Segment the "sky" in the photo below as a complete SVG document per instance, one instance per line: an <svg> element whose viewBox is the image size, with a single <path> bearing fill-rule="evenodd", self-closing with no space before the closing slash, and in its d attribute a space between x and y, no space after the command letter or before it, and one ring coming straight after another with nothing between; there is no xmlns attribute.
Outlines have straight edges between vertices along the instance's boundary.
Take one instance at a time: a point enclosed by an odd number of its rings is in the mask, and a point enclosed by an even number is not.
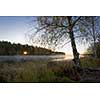
<svg viewBox="0 0 100 100"><path fill-rule="evenodd" d="M1 17L0 15L0 40L4 40L7 41L5 40L12 42L19 43L17 42L25 44L25 33L27 32L29 25L29 21L32 20L32 17L16 17L18 16L14 17L10 17L12 16L6 17L8 16L3 16Z"/></svg>
<svg viewBox="0 0 100 100"><path fill-rule="evenodd" d="M31 26L34 24L33 19L34 21L34 17L30 16L0 16L0 41L4 40L5 41L10 41L12 43L17 43L26 44L30 44L27 39L26 36L27 33L32 31L29 30L33 27L35 26ZM70 43L66 45L62 48L61 48L58 50L56 51L61 51L66 53L67 54L72 54L72 49ZM81 45L77 45L77 48L80 53L82 53L86 50L87 46Z"/></svg>

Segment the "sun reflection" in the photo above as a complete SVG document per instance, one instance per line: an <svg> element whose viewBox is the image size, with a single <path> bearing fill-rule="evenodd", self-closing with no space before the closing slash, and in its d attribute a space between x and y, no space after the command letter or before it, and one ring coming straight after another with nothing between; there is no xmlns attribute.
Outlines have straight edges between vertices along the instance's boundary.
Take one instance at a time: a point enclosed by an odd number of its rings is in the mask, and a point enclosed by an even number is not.
<svg viewBox="0 0 100 100"><path fill-rule="evenodd" d="M64 60L68 60L73 59L73 56L71 55L67 55L66 53Z"/></svg>
<svg viewBox="0 0 100 100"><path fill-rule="evenodd" d="M24 51L23 54L26 55L27 55L27 51Z"/></svg>

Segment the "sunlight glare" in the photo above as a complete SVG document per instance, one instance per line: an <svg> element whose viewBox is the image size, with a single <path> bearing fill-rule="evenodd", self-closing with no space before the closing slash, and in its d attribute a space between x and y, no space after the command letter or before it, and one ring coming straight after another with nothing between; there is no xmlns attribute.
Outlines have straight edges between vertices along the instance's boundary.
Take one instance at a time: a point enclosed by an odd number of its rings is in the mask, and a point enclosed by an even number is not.
<svg viewBox="0 0 100 100"><path fill-rule="evenodd" d="M27 51L24 51L23 54L26 55L27 55Z"/></svg>
<svg viewBox="0 0 100 100"><path fill-rule="evenodd" d="M67 60L73 59L73 56L72 55L68 55L66 54L64 59Z"/></svg>

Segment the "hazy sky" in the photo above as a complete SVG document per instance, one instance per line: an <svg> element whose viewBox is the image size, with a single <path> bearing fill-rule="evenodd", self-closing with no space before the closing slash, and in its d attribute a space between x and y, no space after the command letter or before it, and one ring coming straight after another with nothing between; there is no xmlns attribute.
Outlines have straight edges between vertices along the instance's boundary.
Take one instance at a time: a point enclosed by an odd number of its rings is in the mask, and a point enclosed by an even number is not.
<svg viewBox="0 0 100 100"><path fill-rule="evenodd" d="M0 17L0 40L8 40L9 41L19 43L17 42L21 43L25 43L25 33L27 32L30 20L32 20L32 17Z"/></svg>
<svg viewBox="0 0 100 100"><path fill-rule="evenodd" d="M9 41L13 43L13 42L17 43L28 44L28 42L25 42L28 40L25 38L25 34L31 29L32 25L32 20L35 18L33 17L29 17L25 16L21 17L23 16L19 17L16 17L18 16L14 17L8 16L9 17L5 16L1 16L3 17L0 16L0 41L1 40ZM68 54L72 52L71 48L70 43L68 44L63 48L60 49L60 51L67 52ZM79 52L81 52L81 53L85 51L86 47L84 45L81 45L77 46Z"/></svg>

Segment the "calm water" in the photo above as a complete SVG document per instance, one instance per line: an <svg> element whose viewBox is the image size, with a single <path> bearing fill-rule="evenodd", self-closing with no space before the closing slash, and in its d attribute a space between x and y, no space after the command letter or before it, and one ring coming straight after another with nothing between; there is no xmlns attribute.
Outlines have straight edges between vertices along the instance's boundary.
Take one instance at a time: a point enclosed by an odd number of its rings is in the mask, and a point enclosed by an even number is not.
<svg viewBox="0 0 100 100"><path fill-rule="evenodd" d="M29 55L25 56L0 56L0 62L11 61L19 62L22 61L32 61L45 60L55 60L56 61L61 60L65 60L66 58L66 56L64 55L52 55L51 56L49 55L50 56L46 55L39 56L41 55L35 56L37 55L33 56L27 56Z"/></svg>
<svg viewBox="0 0 100 100"><path fill-rule="evenodd" d="M49 60L56 61L60 61L73 59L73 56L69 55L40 55L42 56L38 55L30 56L26 55L28 56L0 56L0 62L11 61L17 62L26 61L41 61L39 60L44 61ZM80 57L85 57L82 55L80 55Z"/></svg>

